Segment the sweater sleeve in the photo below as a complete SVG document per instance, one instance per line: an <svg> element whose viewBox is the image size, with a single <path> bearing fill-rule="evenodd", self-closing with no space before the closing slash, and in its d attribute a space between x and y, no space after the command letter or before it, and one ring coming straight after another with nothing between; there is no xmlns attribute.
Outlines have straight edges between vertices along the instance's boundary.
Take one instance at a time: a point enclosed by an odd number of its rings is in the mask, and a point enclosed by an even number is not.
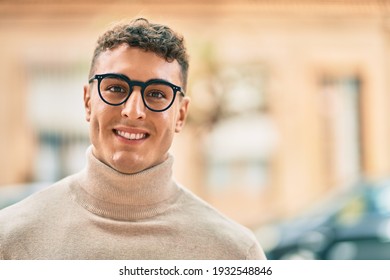
<svg viewBox="0 0 390 280"><path fill-rule="evenodd" d="M247 253L246 259L249 260L265 260L267 259L263 250L259 244L255 242L249 249Z"/></svg>

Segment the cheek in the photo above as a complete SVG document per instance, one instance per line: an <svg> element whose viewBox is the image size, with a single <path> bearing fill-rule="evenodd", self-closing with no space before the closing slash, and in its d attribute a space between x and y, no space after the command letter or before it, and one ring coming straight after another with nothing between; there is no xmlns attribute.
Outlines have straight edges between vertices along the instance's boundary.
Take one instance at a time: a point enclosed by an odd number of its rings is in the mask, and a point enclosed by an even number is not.
<svg viewBox="0 0 390 280"><path fill-rule="evenodd" d="M101 104L100 103L95 101L93 104L90 116L90 127L91 131L95 136L100 133L102 128L107 125L104 125L112 114L107 106L105 106Z"/></svg>
<svg viewBox="0 0 390 280"><path fill-rule="evenodd" d="M95 127L94 128L98 125L99 121L99 117L100 115L97 111L95 106L94 110L92 110L90 117L90 123L91 127Z"/></svg>
<svg viewBox="0 0 390 280"><path fill-rule="evenodd" d="M171 110L173 111L163 112L161 115L161 127L164 127L164 130L169 134L174 133L176 127L176 123L177 115L176 110Z"/></svg>
<svg viewBox="0 0 390 280"><path fill-rule="evenodd" d="M156 120L154 124L155 126L156 131L159 136L158 136L161 147L164 150L170 146L174 136L175 132L175 127L174 114L166 112L162 112L155 120Z"/></svg>
<svg viewBox="0 0 390 280"><path fill-rule="evenodd" d="M93 141L98 138L98 137L100 130L99 125L99 121L95 115L91 114L89 130L90 130L90 135L91 141Z"/></svg>

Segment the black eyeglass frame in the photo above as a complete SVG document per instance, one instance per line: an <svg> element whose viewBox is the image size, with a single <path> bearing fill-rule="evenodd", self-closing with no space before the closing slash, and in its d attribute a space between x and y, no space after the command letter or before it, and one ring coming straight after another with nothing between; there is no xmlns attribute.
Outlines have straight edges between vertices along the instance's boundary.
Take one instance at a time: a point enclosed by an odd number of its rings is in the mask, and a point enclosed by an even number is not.
<svg viewBox="0 0 390 280"><path fill-rule="evenodd" d="M159 79L152 79L145 82L138 81L136 80L132 80L125 75L116 73L107 73L105 74L97 74L89 79L89 83L91 83L95 80L99 81L98 82L98 92L100 97L102 101L109 105L114 106L119 106L126 103L133 91L133 86L139 86L141 89L141 94L144 105L150 110L154 112L162 112L167 110L171 107L175 100L178 91L184 97L185 95L181 87L175 85L165 80ZM152 108L148 106L145 100L144 93L145 88L150 85L156 83L163 84L171 87L173 91L173 97L171 103L164 109L157 110ZM111 103L105 100L102 95L100 89L101 81L107 77L120 78L126 82L129 86L129 92L127 97L121 102L117 104Z"/></svg>

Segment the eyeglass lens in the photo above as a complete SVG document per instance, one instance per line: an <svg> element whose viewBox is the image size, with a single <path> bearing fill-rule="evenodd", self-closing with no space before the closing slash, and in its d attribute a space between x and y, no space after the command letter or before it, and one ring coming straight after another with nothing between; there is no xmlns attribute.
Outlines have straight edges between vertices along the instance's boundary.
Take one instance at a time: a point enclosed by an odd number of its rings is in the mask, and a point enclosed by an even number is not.
<svg viewBox="0 0 390 280"><path fill-rule="evenodd" d="M170 106L174 98L174 90L168 85L158 82L148 83L142 92L144 101L146 106L153 110L163 110ZM128 82L119 77L115 77L107 76L102 79L100 83L100 89L101 97L108 103L114 105L118 105L124 102L132 92L133 89L130 86Z"/></svg>

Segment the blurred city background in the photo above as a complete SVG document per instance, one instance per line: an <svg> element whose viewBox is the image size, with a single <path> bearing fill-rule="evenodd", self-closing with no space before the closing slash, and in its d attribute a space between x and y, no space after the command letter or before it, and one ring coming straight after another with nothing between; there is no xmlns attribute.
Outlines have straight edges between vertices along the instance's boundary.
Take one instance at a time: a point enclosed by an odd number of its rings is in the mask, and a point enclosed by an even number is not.
<svg viewBox="0 0 390 280"><path fill-rule="evenodd" d="M11 204L63 177L81 170L85 163L85 149L89 146L88 129L83 107L83 85L87 83L90 61L97 37L114 22L140 17L168 25L185 36L191 57L188 94L191 98L190 115L185 129L175 140L172 151L175 157L174 172L176 179L231 218L254 230L269 258L312 259L390 259L390 94L390 0L168 0L163 1L151 0L0 0L0 209Z"/></svg>

